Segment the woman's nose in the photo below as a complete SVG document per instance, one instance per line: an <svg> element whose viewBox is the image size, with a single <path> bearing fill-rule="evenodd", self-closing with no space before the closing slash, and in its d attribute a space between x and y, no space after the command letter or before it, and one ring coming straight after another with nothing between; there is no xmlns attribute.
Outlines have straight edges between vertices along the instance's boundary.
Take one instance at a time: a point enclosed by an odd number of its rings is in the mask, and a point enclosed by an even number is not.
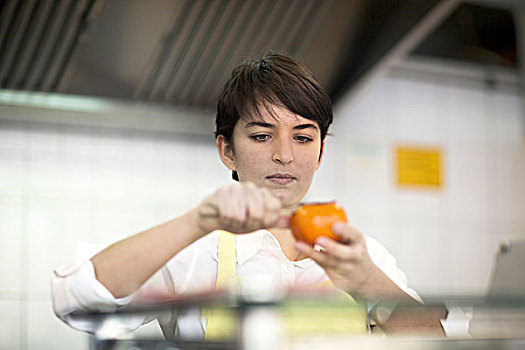
<svg viewBox="0 0 525 350"><path fill-rule="evenodd" d="M280 163L285 164L289 163L293 161L293 156L292 145L290 141L281 139L279 140L275 140L278 142L274 142L273 159L275 162L279 162Z"/></svg>

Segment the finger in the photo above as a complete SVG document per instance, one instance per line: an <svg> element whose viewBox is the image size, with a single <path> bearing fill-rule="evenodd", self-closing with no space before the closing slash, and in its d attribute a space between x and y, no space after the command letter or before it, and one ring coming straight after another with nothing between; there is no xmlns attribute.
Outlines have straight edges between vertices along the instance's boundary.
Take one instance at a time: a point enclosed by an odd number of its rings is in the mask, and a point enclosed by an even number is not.
<svg viewBox="0 0 525 350"><path fill-rule="evenodd" d="M238 184L233 184L219 189L218 195L219 221L222 228L235 231L242 229L243 225L246 220L246 206L242 187Z"/></svg>
<svg viewBox="0 0 525 350"><path fill-rule="evenodd" d="M301 241L297 241L295 245L296 248L299 252L308 257L312 257L311 256L314 251L313 247L306 243Z"/></svg>
<svg viewBox="0 0 525 350"><path fill-rule="evenodd" d="M221 221L226 219L232 216L230 212L230 206L227 200L226 199L230 197L230 191L226 188L220 188L216 193L216 199L218 211L218 217Z"/></svg>
<svg viewBox="0 0 525 350"><path fill-rule="evenodd" d="M357 252L360 246L357 243L343 244L332 239L328 237L323 236L316 239L316 244L320 245L323 249L323 253L328 256L335 260L342 261L356 261L358 256Z"/></svg>
<svg viewBox="0 0 525 350"><path fill-rule="evenodd" d="M218 191L218 205L220 217L221 221L228 225L234 225L234 221L235 222L243 221L245 213L236 209L236 208L242 200L241 192L239 186L230 185L222 188Z"/></svg>
<svg viewBox="0 0 525 350"><path fill-rule="evenodd" d="M346 223L342 221L337 221L332 224L332 232L340 237L340 241L343 243L360 243L365 241L365 239L361 232L354 227L350 226Z"/></svg>
<svg viewBox="0 0 525 350"><path fill-rule="evenodd" d="M263 218L263 223L264 227L274 227L279 220L281 215L281 203L279 199L272 195L268 189L264 188L262 190L262 194L264 198L265 212Z"/></svg>
<svg viewBox="0 0 525 350"><path fill-rule="evenodd" d="M337 262L332 257L325 254L321 251L316 251L313 247L306 243L301 241L297 241L295 246L297 250L307 257L312 259L318 263L318 264L324 268L334 267L337 266Z"/></svg>
<svg viewBox="0 0 525 350"><path fill-rule="evenodd" d="M250 221L246 224L257 226L262 224L265 211L265 200L262 191L254 185L250 184L245 187L245 195L247 211L247 221Z"/></svg>

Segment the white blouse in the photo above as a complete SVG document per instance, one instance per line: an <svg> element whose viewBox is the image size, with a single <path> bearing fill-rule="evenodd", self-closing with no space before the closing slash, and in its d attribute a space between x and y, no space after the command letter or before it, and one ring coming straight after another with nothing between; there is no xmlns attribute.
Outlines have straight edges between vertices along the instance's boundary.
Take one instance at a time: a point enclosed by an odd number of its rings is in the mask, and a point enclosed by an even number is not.
<svg viewBox="0 0 525 350"><path fill-rule="evenodd" d="M91 252L78 259L76 264L64 265L54 270L52 277L52 294L54 310L58 317L75 329L96 333L101 325L97 322L70 316L75 311L113 311L130 303L133 299L159 293L174 293L181 296L214 289L217 276L217 258L218 230L197 241L183 250L173 258L144 284L139 290L129 297L117 299L96 279L93 266L89 259L100 249ZM329 278L324 270L312 260L289 261L284 254L276 238L268 230L260 230L253 233L236 236L237 275L241 277L242 284L261 285L271 283L273 288L284 288L305 287L323 282ZM167 337L203 338L206 322L201 316L199 310L189 310L182 314L158 317L160 326ZM367 248L372 261L395 283L404 291L419 301L420 299L416 292L408 286L406 276L397 266L396 260L382 244L370 237L366 237ZM123 332L128 332L157 317L148 317L130 316L119 320L118 327ZM368 304L369 310L374 305Z"/></svg>

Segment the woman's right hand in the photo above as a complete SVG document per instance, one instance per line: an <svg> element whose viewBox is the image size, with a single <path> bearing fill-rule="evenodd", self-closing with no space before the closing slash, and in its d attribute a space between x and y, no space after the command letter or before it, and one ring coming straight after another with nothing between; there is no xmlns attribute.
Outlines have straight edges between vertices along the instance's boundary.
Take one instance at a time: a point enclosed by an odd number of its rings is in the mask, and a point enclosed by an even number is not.
<svg viewBox="0 0 525 350"><path fill-rule="evenodd" d="M281 217L281 205L280 200L273 196L268 189L258 187L250 183L238 183L219 188L216 192L204 199L199 206L184 215L129 237L110 246L97 254L91 259L97 280L103 284L115 298L122 298L130 295L138 289L156 272L180 251L201 237L217 229L221 229L236 233L246 233L265 228L278 227Z"/></svg>
<svg viewBox="0 0 525 350"><path fill-rule="evenodd" d="M221 187L215 192L203 200L200 205L196 208L197 224L202 231L203 235L218 229L225 230L234 233L247 233L255 231L259 229L268 228L279 226L285 226L281 213L282 207L280 200L276 197L265 187L259 187L252 183L247 182L236 183Z"/></svg>

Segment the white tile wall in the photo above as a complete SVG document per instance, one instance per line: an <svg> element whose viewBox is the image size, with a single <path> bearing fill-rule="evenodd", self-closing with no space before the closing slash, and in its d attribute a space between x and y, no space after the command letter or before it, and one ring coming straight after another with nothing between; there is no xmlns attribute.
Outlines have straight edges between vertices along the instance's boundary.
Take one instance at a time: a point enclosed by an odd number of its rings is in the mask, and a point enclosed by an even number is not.
<svg viewBox="0 0 525 350"><path fill-rule="evenodd" d="M49 297L49 279L52 266L59 266L63 261L60 255L64 255L70 262L74 257L72 251L80 237L77 236L77 231L67 232L64 229L63 220L66 220L66 213L58 204L56 200L46 198L44 199L32 199L28 204L28 212L26 224L26 231L21 234L26 235L26 242L27 246L23 247L27 258L28 269L26 273L29 296L36 298Z"/></svg>
<svg viewBox="0 0 525 350"><path fill-rule="evenodd" d="M9 294L16 293L16 296L20 291L20 278L21 274L20 259L21 259L20 252L20 234L22 230L23 214L22 204L19 199L17 200L8 197L4 197L4 201L0 199L0 293L5 293Z"/></svg>
<svg viewBox="0 0 525 350"><path fill-rule="evenodd" d="M354 223L365 232L380 239L397 257L413 286L423 293L483 293L489 282L493 259L498 243L504 238L525 240L525 181L525 129L521 98L517 94L488 89L481 82L478 87L463 87L444 81L414 80L397 77L387 77L380 81L360 100L349 106L337 106L335 130L344 130L346 142L337 143L340 164L346 163L348 168L339 181L345 195L343 201ZM398 189L394 183L392 151L397 144L427 145L438 147L443 151L444 187L438 190ZM387 151L366 157L354 153L348 145L362 140L381 145ZM392 107L387 114L381 101L388 101ZM386 186L379 179L386 175ZM357 174L351 169L358 169L363 173Z"/></svg>
<svg viewBox="0 0 525 350"><path fill-rule="evenodd" d="M484 88L470 88L424 80L385 77L352 105L338 107L332 136L328 140L322 166L305 201L336 200L346 208L350 221L363 232L382 241L395 256L414 287L424 294L483 293L489 280L493 254L502 238L525 239L525 126L520 96ZM222 184L230 182L230 172L220 163L212 140L159 137L112 130L68 128L55 126L43 128L29 123L0 127L0 288L0 309L9 311L15 321L0 325L0 348L86 348L85 335L70 330L56 319L51 311L48 279L51 270L60 264L74 260L76 245L81 240L97 243L108 243L185 212ZM440 146L444 155L444 187L439 190L406 190L395 187L393 155L395 146L401 144ZM28 305L23 297L28 291Z"/></svg>
<svg viewBox="0 0 525 350"><path fill-rule="evenodd" d="M491 92L484 89L467 89L455 86L449 86L447 93L447 97L446 106L443 111L438 110L448 123L449 139L461 141L476 141L483 142L488 141L488 126L489 116L488 112L491 106Z"/></svg>
<svg viewBox="0 0 525 350"><path fill-rule="evenodd" d="M524 179L525 171L525 161L513 160L498 160L495 177L496 185L496 193L500 195L495 197L495 214L497 218L504 218L510 220L520 221L525 223L523 203L525 196L525 183Z"/></svg>
<svg viewBox="0 0 525 350"><path fill-rule="evenodd" d="M0 183L3 184L0 188L0 201L3 196L16 197L22 194L24 189L27 189L26 183L28 178L27 170L28 166L27 162L24 162L24 152L20 150L4 149L0 149L0 156L2 160L0 167Z"/></svg>
<svg viewBox="0 0 525 350"><path fill-rule="evenodd" d="M7 325L0 324L0 348L19 349L82 349L88 346L87 336L71 330L55 317L51 309L49 279L52 269L64 263L75 261L75 250L80 241L107 244L185 212L222 183L229 181L229 172L219 164L212 138L207 144L197 140L188 145L185 139L154 138L134 133L60 127L45 127L29 124L0 128L0 261L0 307L10 314L10 318L0 318Z"/></svg>
<svg viewBox="0 0 525 350"><path fill-rule="evenodd" d="M0 300L0 307L4 316L0 317L0 349L20 349L20 324L19 301L11 300Z"/></svg>
<svg viewBox="0 0 525 350"><path fill-rule="evenodd" d="M439 94L441 89L439 85L431 84L424 82L406 81L400 80L396 85L398 92L397 108L392 111L397 115L397 126L391 129L399 139L404 141L419 142L435 142L439 141L443 126L441 125L446 124L441 114L438 106L441 100Z"/></svg>
<svg viewBox="0 0 525 350"><path fill-rule="evenodd" d="M523 103L521 99L501 93L496 93L493 100L494 112L493 119L495 122L492 129L489 134L489 137L496 140L496 142L510 145L515 145L523 144L525 128L523 121L523 113L521 112Z"/></svg>
<svg viewBox="0 0 525 350"><path fill-rule="evenodd" d="M57 350L68 350L72 349L85 350L89 349L89 336L83 333L73 331L56 317L53 312L50 304L48 300L33 300L28 302L27 333L27 349L32 350L50 349Z"/></svg>
<svg viewBox="0 0 525 350"><path fill-rule="evenodd" d="M488 209L489 199L489 183L493 180L488 178L487 169L489 161L486 157L480 156L481 150L475 155L465 155L459 152L449 152L447 159L448 174L447 181L447 191L444 195L448 204L447 207L448 215L456 217L471 217L483 219L489 215Z"/></svg>

